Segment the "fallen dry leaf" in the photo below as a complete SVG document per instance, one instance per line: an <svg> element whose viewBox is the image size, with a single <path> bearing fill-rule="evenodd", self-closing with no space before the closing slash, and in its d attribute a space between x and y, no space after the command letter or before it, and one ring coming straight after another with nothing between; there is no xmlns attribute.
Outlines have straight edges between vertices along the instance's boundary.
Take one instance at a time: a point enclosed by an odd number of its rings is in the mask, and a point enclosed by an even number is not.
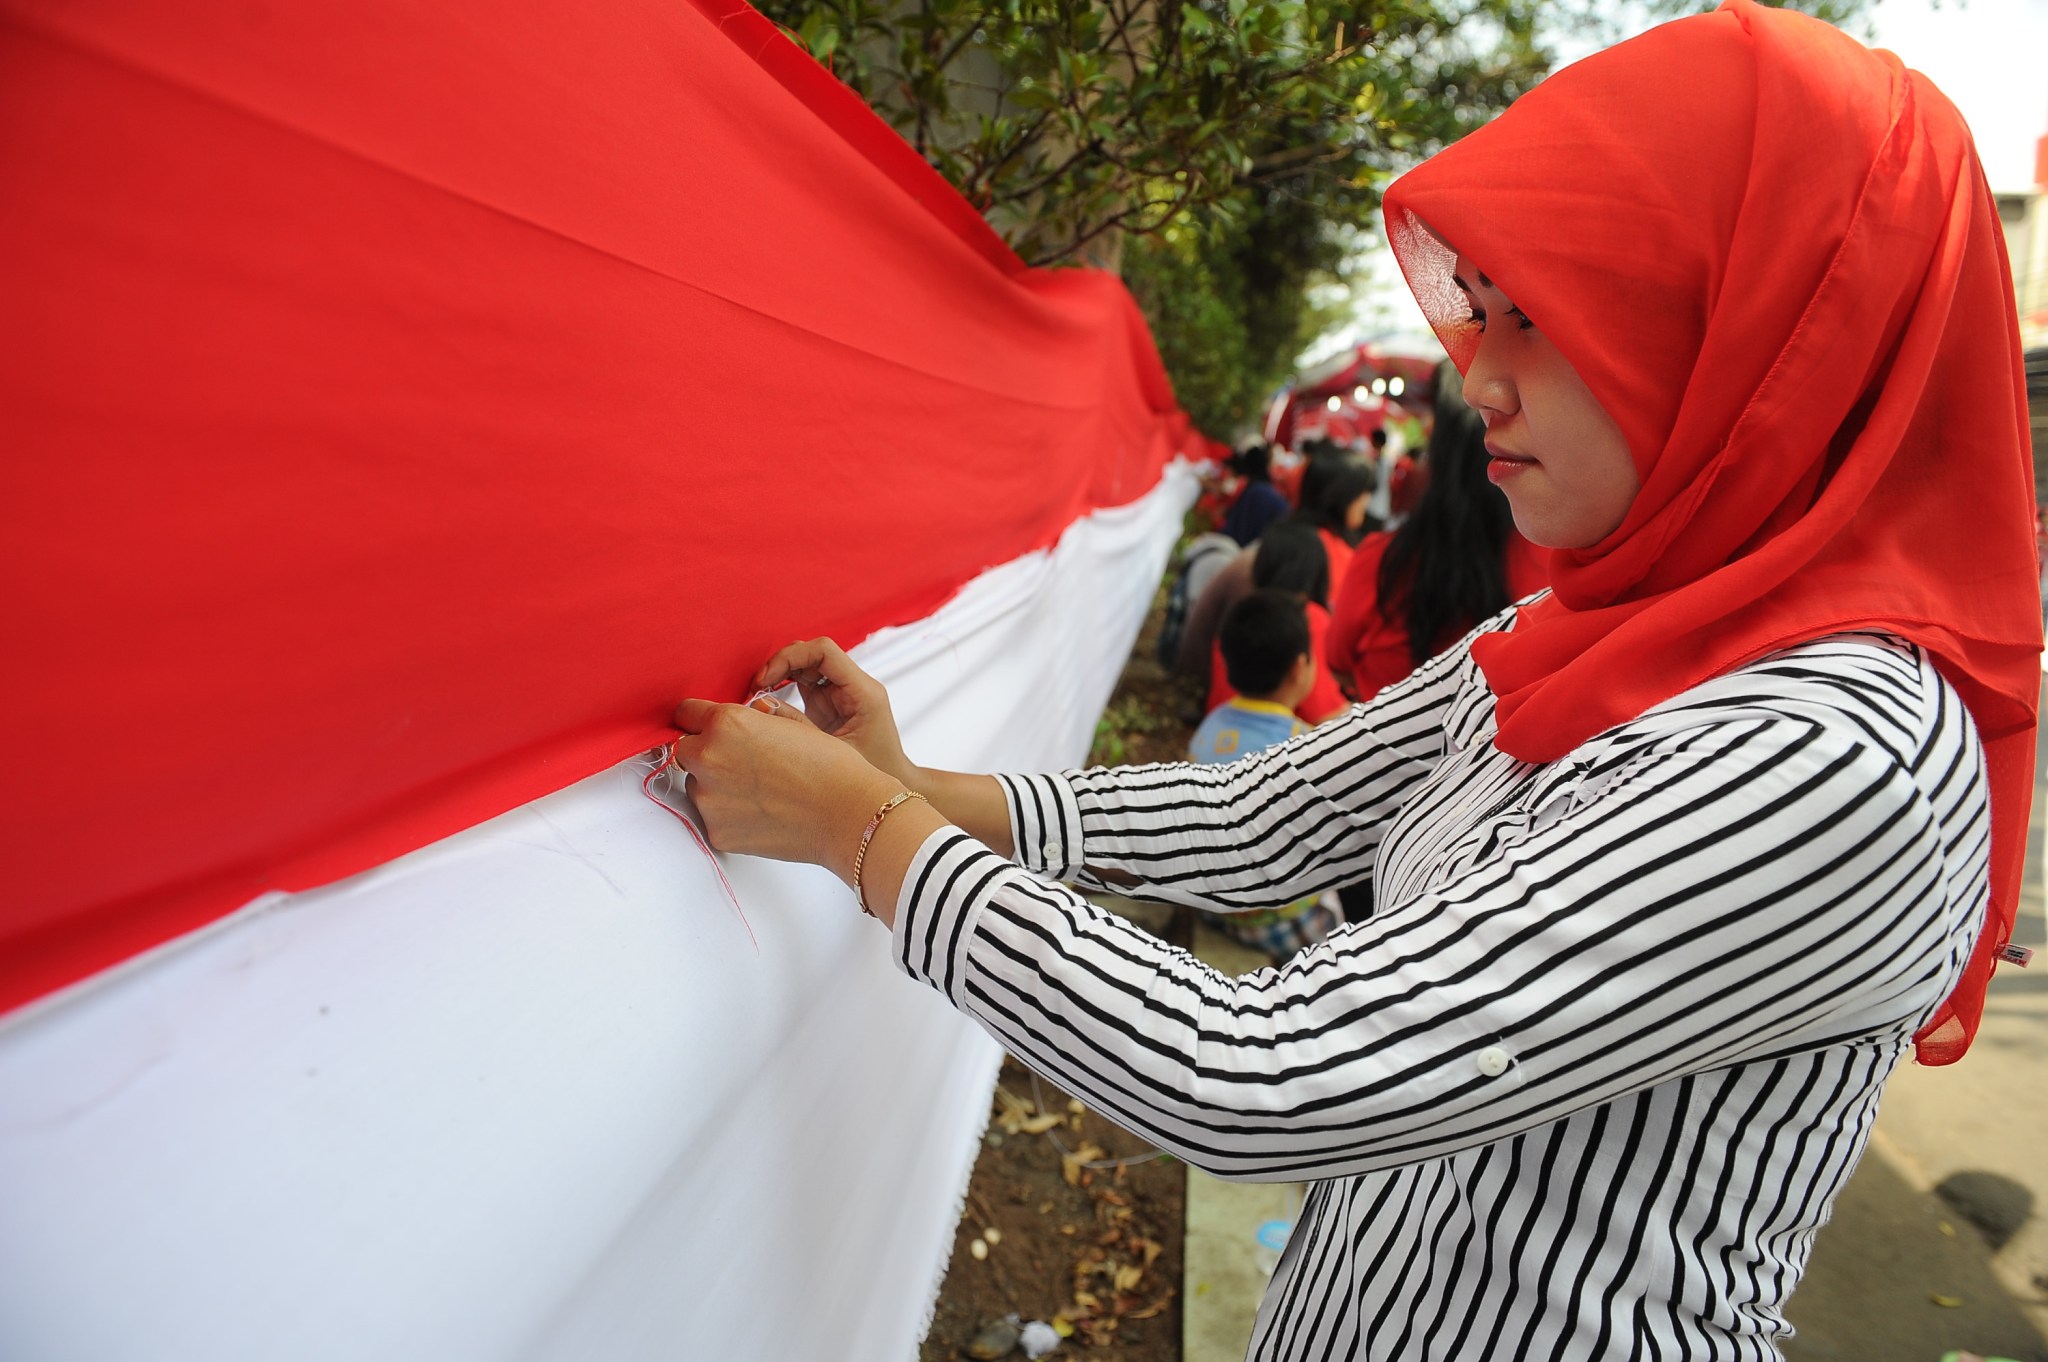
<svg viewBox="0 0 2048 1362"><path fill-rule="evenodd" d="M1062 1176L1069 1186L1084 1186L1083 1176L1085 1164L1101 1158L1105 1152L1093 1143L1084 1141L1076 1148L1062 1155Z"/></svg>
<svg viewBox="0 0 2048 1362"><path fill-rule="evenodd" d="M1136 1320L1151 1319L1164 1311L1173 1295L1173 1291L1170 1286L1158 1299L1139 1310L1128 1312L1125 1317ZM1198 1293L1206 1289L1206 1286L1198 1288Z"/></svg>
<svg viewBox="0 0 2048 1362"><path fill-rule="evenodd" d="M1134 1289L1143 1278L1144 1268L1134 1264L1126 1264L1118 1267L1115 1271L1113 1280L1115 1289L1121 1293Z"/></svg>
<svg viewBox="0 0 2048 1362"><path fill-rule="evenodd" d="M1000 1127L1006 1135L1013 1136L1022 1133L1037 1133L1065 1119L1064 1112L1048 1116L1039 1114L1035 1105L1010 1093L999 1085L994 1092L996 1110L992 1112L992 1123Z"/></svg>
<svg viewBox="0 0 2048 1362"><path fill-rule="evenodd" d="M1091 1347L1104 1346L1111 1342L1119 1321L1113 1315L1105 1317L1093 1317L1077 1321L1077 1329L1084 1340Z"/></svg>

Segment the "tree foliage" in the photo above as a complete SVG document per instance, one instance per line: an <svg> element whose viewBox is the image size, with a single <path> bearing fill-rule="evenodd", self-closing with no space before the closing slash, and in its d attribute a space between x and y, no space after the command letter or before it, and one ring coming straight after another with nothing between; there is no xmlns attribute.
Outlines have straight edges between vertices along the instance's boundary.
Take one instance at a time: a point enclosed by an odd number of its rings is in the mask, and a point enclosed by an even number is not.
<svg viewBox="0 0 2048 1362"><path fill-rule="evenodd" d="M1323 329L1342 320L1348 295L1329 286L1342 278L1350 234L1333 231L1319 216L1313 201L1277 194L1252 196L1240 214L1219 229L1188 214L1152 236L1130 242L1121 261L1124 278L1146 314L1182 404L1203 430L1225 438L1253 425L1266 397L1290 374L1295 356Z"/></svg>
<svg viewBox="0 0 2048 1362"><path fill-rule="evenodd" d="M1149 315L1183 402L1207 430L1229 433L1282 377L1317 322L1316 284L1337 281L1343 261L1367 234L1389 174L1486 121L1551 69L1549 35L1602 21L1595 0L879 0L765 0L761 8L881 113L982 212L1030 264L1091 263L1121 268ZM1643 0L1645 17L1698 7L1696 0ZM1845 18L1867 0L1805 0Z"/></svg>
<svg viewBox="0 0 2048 1362"><path fill-rule="evenodd" d="M1114 257L1120 235L1157 233L1185 212L1237 218L1261 190L1308 197L1335 220L1355 219L1373 204L1378 179L1395 160L1425 151L1481 121L1548 70L1549 58L1534 40L1534 21L1546 0L1398 0L1364 7L1321 0L769 0L764 9L883 114L1036 265Z"/></svg>

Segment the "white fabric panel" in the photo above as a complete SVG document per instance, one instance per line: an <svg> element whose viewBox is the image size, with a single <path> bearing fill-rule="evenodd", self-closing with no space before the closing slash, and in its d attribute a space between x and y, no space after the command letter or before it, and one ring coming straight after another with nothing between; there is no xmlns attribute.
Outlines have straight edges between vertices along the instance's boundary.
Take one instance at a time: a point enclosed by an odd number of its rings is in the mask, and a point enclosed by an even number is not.
<svg viewBox="0 0 2048 1362"><path fill-rule="evenodd" d="M0 1027L0 1354L12 1362L375 1359L900 1359L910 1356L930 1309L999 1059L994 1042L891 967L886 936L823 871L732 857L726 867L761 943L756 954L703 857L672 817L643 800L631 762L349 881L253 904L228 920L16 1016ZM1041 768L1081 758L1193 494L1193 474L1178 466L1141 502L1076 522L1056 548L991 570L924 623L876 635L858 656L889 683L914 757L972 769Z"/></svg>

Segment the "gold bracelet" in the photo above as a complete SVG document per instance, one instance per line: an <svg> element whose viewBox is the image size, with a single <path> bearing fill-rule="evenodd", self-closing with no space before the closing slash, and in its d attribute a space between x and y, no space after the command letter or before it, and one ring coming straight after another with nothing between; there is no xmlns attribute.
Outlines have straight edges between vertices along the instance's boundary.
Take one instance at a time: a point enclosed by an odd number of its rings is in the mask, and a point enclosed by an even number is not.
<svg viewBox="0 0 2048 1362"><path fill-rule="evenodd" d="M862 869L872 840L888 815L900 805L913 799L929 802L924 796L913 791L905 790L893 796L878 808L863 832L853 865L852 886L863 915L876 916L865 901L862 888Z"/></svg>

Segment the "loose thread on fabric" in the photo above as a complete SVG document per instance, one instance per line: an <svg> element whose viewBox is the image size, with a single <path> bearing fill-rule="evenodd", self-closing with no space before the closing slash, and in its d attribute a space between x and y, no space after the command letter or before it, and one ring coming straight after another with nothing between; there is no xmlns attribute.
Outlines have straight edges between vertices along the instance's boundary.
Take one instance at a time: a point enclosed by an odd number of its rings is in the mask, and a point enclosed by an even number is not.
<svg viewBox="0 0 2048 1362"><path fill-rule="evenodd" d="M715 853L690 817L656 795L651 788L655 779L667 774L672 788L676 787L672 774L681 768L676 761L675 746L677 739L663 746L661 759L642 781L642 794L652 802L672 815L685 826L692 839L710 863L728 899L742 922L757 955L760 951L759 943L735 891Z"/></svg>
<svg viewBox="0 0 2048 1362"><path fill-rule="evenodd" d="M647 799L675 817L684 825L691 838L710 863L728 899L742 923L757 955L760 951L759 943L745 912L716 854L691 818L655 794L651 786L656 779L667 774L671 788L681 796L684 792L675 784L675 772L681 769L675 750L679 737L660 748L661 758L642 780L642 792ZM785 682L783 686L758 689L744 702L750 706L763 697L770 697L792 683Z"/></svg>

